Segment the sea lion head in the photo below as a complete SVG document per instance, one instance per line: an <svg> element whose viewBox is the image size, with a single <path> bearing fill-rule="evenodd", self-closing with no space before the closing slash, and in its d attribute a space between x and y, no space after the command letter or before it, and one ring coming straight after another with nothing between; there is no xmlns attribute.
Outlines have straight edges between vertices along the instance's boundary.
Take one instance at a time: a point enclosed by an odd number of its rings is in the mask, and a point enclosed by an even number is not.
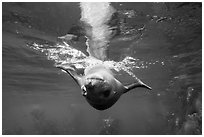
<svg viewBox="0 0 204 137"><path fill-rule="evenodd" d="M104 110L110 107L117 101L120 96L120 94L116 94L118 93L114 91L114 85L113 81L107 80L105 75L103 78L103 75L99 75L99 73L95 73L97 74L93 74L86 77L84 81L85 81L81 88L82 90L82 94L86 99L90 105L99 110Z"/></svg>
<svg viewBox="0 0 204 137"><path fill-rule="evenodd" d="M84 85L80 88L82 88L82 92L83 96L87 97L89 100L93 100L93 101L97 99L106 99L110 97L112 89L112 85L105 79L104 79L103 75L101 75L97 73L89 75L86 77L85 78Z"/></svg>

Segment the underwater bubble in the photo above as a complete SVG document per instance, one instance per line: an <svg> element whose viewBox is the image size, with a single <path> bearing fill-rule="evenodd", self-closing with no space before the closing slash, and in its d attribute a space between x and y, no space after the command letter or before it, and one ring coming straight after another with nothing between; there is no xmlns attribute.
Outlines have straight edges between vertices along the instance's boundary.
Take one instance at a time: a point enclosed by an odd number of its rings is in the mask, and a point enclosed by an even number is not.
<svg viewBox="0 0 204 137"><path fill-rule="evenodd" d="M175 125L178 126L179 126L180 119L177 117L175 121Z"/></svg>
<svg viewBox="0 0 204 137"><path fill-rule="evenodd" d="M187 102L189 102L191 97L194 90L192 87L188 87L187 92L187 97L186 98Z"/></svg>
<svg viewBox="0 0 204 137"><path fill-rule="evenodd" d="M17 34L21 33L17 30L16 29L16 34Z"/></svg>

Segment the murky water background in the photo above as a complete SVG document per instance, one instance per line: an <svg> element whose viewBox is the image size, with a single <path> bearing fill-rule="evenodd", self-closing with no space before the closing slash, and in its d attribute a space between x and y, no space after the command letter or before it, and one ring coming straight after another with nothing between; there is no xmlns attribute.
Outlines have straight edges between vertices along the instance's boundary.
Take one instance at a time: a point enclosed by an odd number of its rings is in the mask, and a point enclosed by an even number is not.
<svg viewBox="0 0 204 137"><path fill-rule="evenodd" d="M55 53L58 49L66 47L57 37L64 35L74 26L79 24L80 16L80 12L79 3L3 3L2 22L2 86L2 98L3 102L2 111L2 133L5 134L202 134L202 116L201 112L202 92L202 87L201 83L202 79L202 16L202 3L110 3L122 16L117 17L123 22L120 25L121 32L115 37L111 41L109 49L109 58L117 63L122 61L126 57L130 57L134 58L133 65L129 59L126 68L130 68L130 72L135 75L153 88L151 92L139 88L124 94L114 106L107 110L103 111L96 110L89 105L81 94L79 88L69 76L55 67L55 64L67 58L60 57L60 61L53 57L57 57ZM86 50L85 40L82 36L78 41L74 41L68 45L87 55ZM128 75L125 71L121 71L121 75L117 77L125 84L131 83L134 79L131 75Z"/></svg>

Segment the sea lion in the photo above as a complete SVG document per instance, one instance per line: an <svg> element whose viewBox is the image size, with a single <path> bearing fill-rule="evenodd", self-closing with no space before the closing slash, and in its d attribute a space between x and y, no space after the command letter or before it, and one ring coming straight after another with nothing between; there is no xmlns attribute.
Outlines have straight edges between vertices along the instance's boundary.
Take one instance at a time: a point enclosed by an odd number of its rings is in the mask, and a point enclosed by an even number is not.
<svg viewBox="0 0 204 137"><path fill-rule="evenodd" d="M119 81L113 75L111 70L104 65L103 64L99 64L94 66L86 68L83 75L77 74L76 70L75 69L70 67L66 68L61 66L56 66L59 68L67 72L76 82L80 87L82 91L82 94L86 99L91 106L98 110L104 110L110 108L120 97L120 96L134 88L141 87L146 88L151 90L152 88L145 84L140 80L138 79L135 83L125 86Z"/></svg>

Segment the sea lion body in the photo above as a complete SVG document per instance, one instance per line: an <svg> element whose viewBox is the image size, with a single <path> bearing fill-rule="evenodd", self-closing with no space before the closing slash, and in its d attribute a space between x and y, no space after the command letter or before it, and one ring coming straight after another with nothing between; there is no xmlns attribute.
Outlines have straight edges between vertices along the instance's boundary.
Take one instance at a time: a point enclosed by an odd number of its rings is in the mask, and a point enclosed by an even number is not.
<svg viewBox="0 0 204 137"><path fill-rule="evenodd" d="M90 105L99 110L104 110L109 108L114 104L115 104L122 94L123 94L134 88L139 87L143 87L148 89L152 88L148 86L139 80L135 83L132 84L128 86L123 86L123 84L116 79L115 78L111 70L105 66L101 64L93 66L89 67L84 70L84 75L82 76L78 75L74 69L59 67L61 69L65 70L78 84L81 88L82 92L82 94L86 99Z"/></svg>

